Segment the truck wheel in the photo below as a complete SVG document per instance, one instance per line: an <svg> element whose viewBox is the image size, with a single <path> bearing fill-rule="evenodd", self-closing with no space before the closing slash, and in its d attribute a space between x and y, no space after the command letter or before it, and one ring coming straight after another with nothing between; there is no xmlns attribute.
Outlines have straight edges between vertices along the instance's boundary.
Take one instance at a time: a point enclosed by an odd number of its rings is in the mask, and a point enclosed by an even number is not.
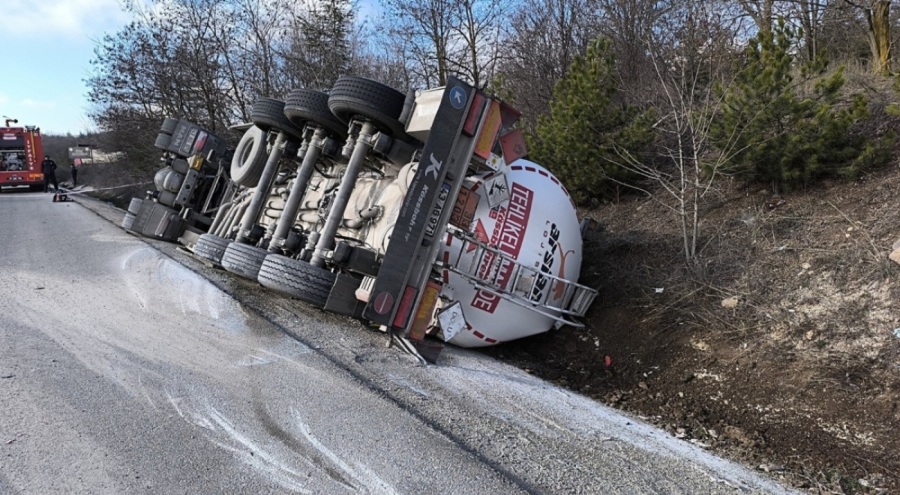
<svg viewBox="0 0 900 495"><path fill-rule="evenodd" d="M358 77L340 77L329 94L328 105L333 114L343 122L348 123L353 117L360 117L375 123L380 130L396 137L405 136L405 128L398 120L402 112L405 99L405 95L390 87L372 80Z"/></svg>
<svg viewBox="0 0 900 495"><path fill-rule="evenodd" d="M253 105L251 109L251 121L258 127L266 131L271 130L275 132L283 132L292 138L301 141L303 140L302 130L294 125L284 114L285 102L269 98L259 98Z"/></svg>
<svg viewBox="0 0 900 495"><path fill-rule="evenodd" d="M232 242L226 249L221 261L221 266L230 272L253 280L257 280L260 268L268 253L267 250L253 246L236 242Z"/></svg>
<svg viewBox="0 0 900 495"><path fill-rule="evenodd" d="M337 119L328 107L329 96L325 93L300 87L290 92L287 99L284 112L286 117L298 127L302 127L308 122L318 125L334 134L342 140L346 138L347 130L347 124Z"/></svg>
<svg viewBox="0 0 900 495"><path fill-rule="evenodd" d="M166 150L170 143L171 139L171 135L166 133L160 132L157 137L155 141L154 146L159 149Z"/></svg>
<svg viewBox="0 0 900 495"><path fill-rule="evenodd" d="M214 264L219 265L227 247L234 241L222 237L211 234L202 234L195 244L193 250L193 254L199 258L206 260Z"/></svg>
<svg viewBox="0 0 900 495"><path fill-rule="evenodd" d="M174 132L180 119L172 118L165 118L162 124L160 129L160 133L167 134L171 136Z"/></svg>
<svg viewBox="0 0 900 495"><path fill-rule="evenodd" d="M246 130L235 150L231 163L230 174L233 182L241 186L252 188L256 186L263 171L267 160L267 133L261 128L254 126Z"/></svg>
<svg viewBox="0 0 900 495"><path fill-rule="evenodd" d="M259 271L258 280L263 286L305 301L319 308L324 307L336 278L335 274L323 268L317 267L306 262L274 254L268 254Z"/></svg>

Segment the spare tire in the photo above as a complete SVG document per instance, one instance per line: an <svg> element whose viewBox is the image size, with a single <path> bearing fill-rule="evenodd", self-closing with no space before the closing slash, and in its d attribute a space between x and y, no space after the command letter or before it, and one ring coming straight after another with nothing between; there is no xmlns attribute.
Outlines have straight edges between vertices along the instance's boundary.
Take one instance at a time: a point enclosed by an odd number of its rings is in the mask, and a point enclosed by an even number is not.
<svg viewBox="0 0 900 495"><path fill-rule="evenodd" d="M234 152L231 163L230 173L232 181L241 186L249 188L255 187L258 183L268 158L267 149L267 132L256 126L247 129L238 144Z"/></svg>
<svg viewBox="0 0 900 495"><path fill-rule="evenodd" d="M303 127L308 121L325 129L341 140L345 140L347 133L347 123L337 119L328 107L329 95L323 92L302 88L292 90L287 99L284 110L286 117L298 127Z"/></svg>
<svg viewBox="0 0 900 495"><path fill-rule="evenodd" d="M359 77L340 77L329 94L328 105L333 114L342 121L347 123L355 117L363 119L374 123L379 130L395 137L405 136L405 127L399 121L405 101L405 95L390 87L373 80Z"/></svg>

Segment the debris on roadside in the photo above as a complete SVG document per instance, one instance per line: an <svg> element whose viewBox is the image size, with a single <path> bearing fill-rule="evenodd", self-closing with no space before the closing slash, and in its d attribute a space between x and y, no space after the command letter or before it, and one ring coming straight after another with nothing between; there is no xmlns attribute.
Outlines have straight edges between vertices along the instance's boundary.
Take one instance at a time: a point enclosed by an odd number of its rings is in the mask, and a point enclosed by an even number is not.
<svg viewBox="0 0 900 495"><path fill-rule="evenodd" d="M761 464L758 468L759 470L767 473L772 472L784 471L785 470L784 466L771 464Z"/></svg>
<svg viewBox="0 0 900 495"><path fill-rule="evenodd" d="M894 262L900 264L900 249L896 249L889 254L889 259Z"/></svg>
<svg viewBox="0 0 900 495"><path fill-rule="evenodd" d="M733 296L723 300L721 303L721 307L728 309L733 309L737 307L739 303L739 297Z"/></svg>

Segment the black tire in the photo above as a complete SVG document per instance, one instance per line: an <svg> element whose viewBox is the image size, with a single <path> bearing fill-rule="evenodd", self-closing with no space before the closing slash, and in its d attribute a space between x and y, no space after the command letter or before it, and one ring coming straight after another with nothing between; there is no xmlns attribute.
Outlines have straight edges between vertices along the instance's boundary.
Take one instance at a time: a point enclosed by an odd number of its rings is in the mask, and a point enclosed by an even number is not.
<svg viewBox="0 0 900 495"><path fill-rule="evenodd" d="M260 268L268 253L267 250L246 244L242 244L237 242L233 242L227 247L221 261L222 267L230 272L253 280L257 280Z"/></svg>
<svg viewBox="0 0 900 495"><path fill-rule="evenodd" d="M195 244L193 250L193 254L199 258L203 259L219 266L223 256L229 244L233 242L232 240L211 234L202 234Z"/></svg>
<svg viewBox="0 0 900 495"><path fill-rule="evenodd" d="M323 268L317 267L306 262L275 254L268 254L259 271L258 280L260 284L266 287L302 300L320 308L324 307L336 278L335 274Z"/></svg>
<svg viewBox="0 0 900 495"><path fill-rule="evenodd" d="M310 122L327 130L341 140L345 140L347 133L347 124L336 118L328 107L329 96L325 93L303 88L292 90L288 96L285 106L285 116L298 127L302 127Z"/></svg>
<svg viewBox="0 0 900 495"><path fill-rule="evenodd" d="M340 77L329 94L328 105L333 114L343 122L348 123L354 117L362 118L374 123L379 130L396 137L405 136L405 127L398 121L402 112L405 99L404 94L388 86L372 80L358 77Z"/></svg>
<svg viewBox="0 0 900 495"><path fill-rule="evenodd" d="M171 141L171 135L166 133L160 132L157 137L154 143L154 147L158 148L166 151Z"/></svg>
<svg viewBox="0 0 900 495"><path fill-rule="evenodd" d="M231 162L230 173L232 181L241 186L249 188L256 187L263 171L268 158L267 149L267 133L261 128L254 126L246 130L235 150Z"/></svg>
<svg viewBox="0 0 900 495"><path fill-rule="evenodd" d="M285 102L269 98L259 98L253 105L251 112L251 121L258 127L266 131L283 132L294 139L302 141L303 137L301 129L297 127L285 116L284 112Z"/></svg>
<svg viewBox="0 0 900 495"><path fill-rule="evenodd" d="M173 118L166 118L163 122L160 129L160 133L167 134L171 136L174 132L176 127L179 122L179 119Z"/></svg>

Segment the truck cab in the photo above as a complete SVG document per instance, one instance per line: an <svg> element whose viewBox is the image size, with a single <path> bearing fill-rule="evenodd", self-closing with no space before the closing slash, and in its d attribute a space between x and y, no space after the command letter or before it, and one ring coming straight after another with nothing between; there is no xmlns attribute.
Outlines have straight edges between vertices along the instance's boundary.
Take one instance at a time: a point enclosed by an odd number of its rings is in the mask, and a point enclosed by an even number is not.
<svg viewBox="0 0 900 495"><path fill-rule="evenodd" d="M0 188L7 187L27 186L32 190L42 190L44 183L44 177L40 165L44 157L40 129L35 126L16 126L10 124L17 124L19 120L11 119L6 119L5 124L0 130Z"/></svg>

